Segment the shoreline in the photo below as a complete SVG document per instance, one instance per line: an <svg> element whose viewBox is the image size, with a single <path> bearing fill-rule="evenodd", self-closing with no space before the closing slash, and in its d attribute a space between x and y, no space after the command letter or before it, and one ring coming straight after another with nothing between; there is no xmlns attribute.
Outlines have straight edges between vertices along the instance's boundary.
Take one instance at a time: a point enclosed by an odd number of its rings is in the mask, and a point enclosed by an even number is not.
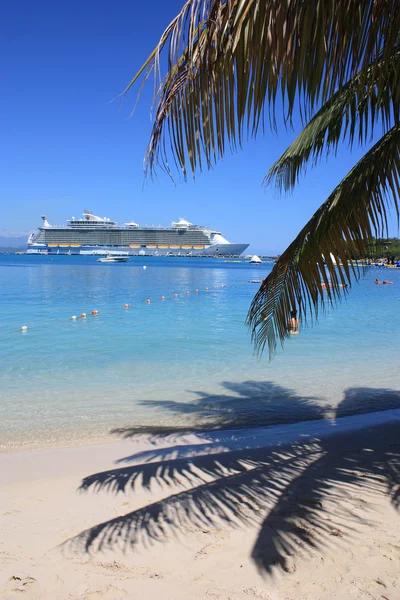
<svg viewBox="0 0 400 600"><path fill-rule="evenodd" d="M335 417L332 410L332 417L327 416L316 419L308 419L297 421L263 425L241 424L231 427L221 427L209 428L200 426L196 427L184 426L177 428L172 426L158 427L147 426L115 427L107 433L97 436L93 436L70 439L63 438L59 440L39 442L35 445L5 446L0 445L0 460L5 456L73 449L86 449L99 446L116 446L135 438L146 445L151 437L168 444L168 439L181 436L183 440L191 439L193 443L201 444L204 438L215 443L221 443L225 440L232 441L232 435L236 434L232 449L241 449L240 444L256 443L261 445L249 447L267 447L280 443L290 443L296 441L297 437L304 434L309 436L324 437L380 424L384 424L400 418L400 408L380 410L345 416ZM268 443L264 438L268 433Z"/></svg>
<svg viewBox="0 0 400 600"><path fill-rule="evenodd" d="M250 429L242 429L162 436L143 436L101 444L27 451L0 455L0 518L3 538L0 542L0 599L14 600L22 590L29 600L69 599L118 600L128 597L145 597L151 600L228 599L308 600L377 597L397 598L400 581L398 569L400 528L399 500L400 480L400 409L324 421L320 420Z"/></svg>

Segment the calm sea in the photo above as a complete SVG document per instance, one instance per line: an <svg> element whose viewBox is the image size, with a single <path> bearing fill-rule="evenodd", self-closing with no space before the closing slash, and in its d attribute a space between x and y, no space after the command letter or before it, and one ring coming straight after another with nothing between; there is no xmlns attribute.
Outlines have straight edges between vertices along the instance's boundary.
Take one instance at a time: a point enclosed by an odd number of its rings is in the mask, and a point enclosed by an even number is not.
<svg viewBox="0 0 400 600"><path fill-rule="evenodd" d="M255 266L216 259L133 258L126 264L100 264L95 257L0 256L0 441L2 449L103 438L114 428L126 428L147 425L154 427L229 427L292 422L400 407L399 355L400 351L400 270L371 269L359 284L355 284L346 301L320 318L319 324L290 339L270 364L267 354L260 361L254 357L249 332L245 325L246 312L258 285L247 281L266 276L273 265ZM376 277L391 279L395 285L376 286L373 282ZM86 312L88 318L71 321L70 317ZM14 331L26 325L28 332ZM98 309L97 317L89 314Z"/></svg>

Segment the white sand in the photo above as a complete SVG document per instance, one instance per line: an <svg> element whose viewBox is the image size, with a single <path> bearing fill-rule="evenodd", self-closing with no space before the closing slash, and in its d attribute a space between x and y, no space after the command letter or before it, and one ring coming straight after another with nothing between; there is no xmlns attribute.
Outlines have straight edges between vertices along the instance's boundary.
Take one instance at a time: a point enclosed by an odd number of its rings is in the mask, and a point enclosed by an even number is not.
<svg viewBox="0 0 400 600"><path fill-rule="evenodd" d="M249 431L170 438L156 443L141 439L75 448L41 450L0 456L0 599L89 600L149 599L188 600L202 599L249 600L256 598L283 600L354 598L400 599L400 416L397 410L377 415L344 419L334 424L322 422ZM285 445L271 446L284 438ZM84 492L77 491L83 480Z"/></svg>

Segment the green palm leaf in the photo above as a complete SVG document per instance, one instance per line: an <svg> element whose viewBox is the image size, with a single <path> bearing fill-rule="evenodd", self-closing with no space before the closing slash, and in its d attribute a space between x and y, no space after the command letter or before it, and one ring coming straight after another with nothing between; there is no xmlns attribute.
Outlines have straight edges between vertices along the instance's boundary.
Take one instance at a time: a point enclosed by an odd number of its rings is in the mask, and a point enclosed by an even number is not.
<svg viewBox="0 0 400 600"><path fill-rule="evenodd" d="M368 79L367 91L360 87L360 74L358 74L335 93L321 108L304 128L296 139L271 167L264 181L268 184L275 179L276 185L280 188L286 190L292 189L297 183L301 171L305 169L306 163L311 159L314 166L322 154L336 153L340 139L347 137L351 148L355 140L361 145L365 143L369 137L373 135L376 123L380 121L383 129L387 129L391 121L399 122L400 97L400 53L397 47L393 56L389 58L388 73L388 79L383 82L379 82L380 76L375 69L369 69L369 74L378 77L374 80ZM379 57L378 65L382 66L382 61Z"/></svg>
<svg viewBox="0 0 400 600"><path fill-rule="evenodd" d="M357 256L364 257L368 241L373 234L381 234L387 230L386 216L389 206L393 204L399 217L398 199L400 191L400 125L397 125L384 135L347 175L317 211L278 260L273 270L262 284L251 305L248 315L248 324L251 328L256 349L261 352L267 343L270 357L274 355L278 341L283 342L288 334L288 322L292 308L298 309L303 323L309 318L313 321L326 300L331 303L341 298L346 291L342 284L351 285L352 280L360 275L358 268L347 262ZM343 267L335 266L332 254L336 260Z"/></svg>
<svg viewBox="0 0 400 600"><path fill-rule="evenodd" d="M256 348L260 352L268 345L270 356L274 354L278 341L283 342L288 332L288 321L291 308L298 308L303 322L316 319L326 299L332 304L343 296L345 284L349 284L361 274L349 261L356 256L364 257L369 238L387 232L386 214L392 202L398 215L399 177L399 122L400 78L399 59L400 6L398 0L193 0L187 0L182 10L164 32L156 48L126 88L126 94L141 76L145 81L153 72L156 82L156 115L146 158L146 167L151 175L158 163L172 175L169 159L171 153L177 168L183 175L212 165L229 150L241 145L244 135L256 136L260 128L264 130L267 116L271 128L276 129L276 110L280 99L283 121L290 123L295 109L299 109L303 120L309 120L313 112L322 105L300 135L268 172L266 182L275 178L279 186L287 189L294 186L301 171L309 160L317 161L323 152L336 152L340 140L347 137L351 147L356 140L363 145L379 123L384 135L337 187L283 254L253 300L248 316ZM160 52L168 48L168 67L165 76L161 76ZM332 255L344 266L336 268Z"/></svg>
<svg viewBox="0 0 400 600"><path fill-rule="evenodd" d="M124 91L129 91L137 79L144 74L145 79L153 72L157 80L155 101L157 105L154 127L146 158L148 168L152 173L157 162L170 171L168 156L170 149L179 170L186 176L188 169L202 168L202 156L208 166L225 154L227 147L232 148L241 143L245 129L253 136L264 123L264 113L266 105L271 125L275 127L275 110L278 97L284 100L284 118L290 120L295 107L299 106L304 115L309 115L320 102L324 103L340 88L358 73L359 96L376 93L379 97L393 70L390 62L400 29L400 8L397 0L317 0L313 3L306 0L188 0L180 13L165 30L156 48ZM160 52L168 47L168 73L160 79Z"/></svg>

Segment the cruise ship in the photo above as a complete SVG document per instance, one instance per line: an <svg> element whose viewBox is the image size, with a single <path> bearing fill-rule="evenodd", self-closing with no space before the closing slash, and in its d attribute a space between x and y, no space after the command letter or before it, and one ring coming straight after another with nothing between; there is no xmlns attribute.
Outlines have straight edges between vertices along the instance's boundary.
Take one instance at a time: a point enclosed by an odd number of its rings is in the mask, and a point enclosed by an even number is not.
<svg viewBox="0 0 400 600"><path fill-rule="evenodd" d="M106 217L102 218L95 215L86 209L80 219L71 218L64 226L51 225L45 216L42 216L42 224L38 229L38 233L30 235L27 242L26 254L101 255L117 255L162 256L237 256L243 253L249 244L230 243L219 231L206 227L195 225L181 218L168 227L158 226L141 226L133 221L120 225Z"/></svg>

